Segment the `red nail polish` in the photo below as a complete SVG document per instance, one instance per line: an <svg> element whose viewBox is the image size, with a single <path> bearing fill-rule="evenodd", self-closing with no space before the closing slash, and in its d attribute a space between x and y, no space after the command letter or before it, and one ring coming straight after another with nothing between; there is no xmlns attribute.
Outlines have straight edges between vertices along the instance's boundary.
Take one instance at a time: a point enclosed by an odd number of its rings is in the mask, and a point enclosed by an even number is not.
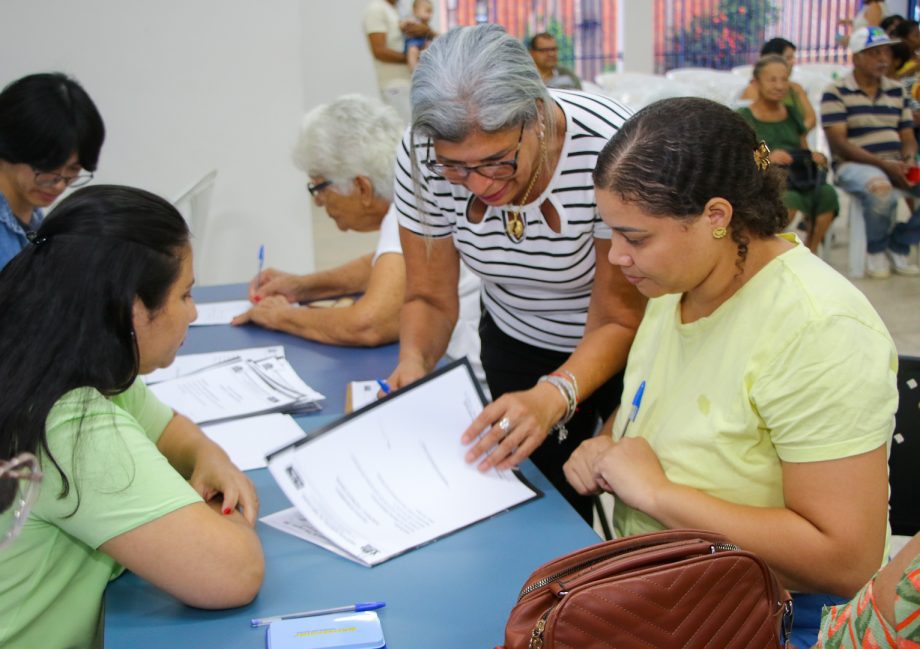
<svg viewBox="0 0 920 649"><path fill-rule="evenodd" d="M253 299L254 303L256 303L256 304L260 302L262 298L258 295L255 295Z"/></svg>
<svg viewBox="0 0 920 649"><path fill-rule="evenodd" d="M225 515L229 515L232 511L233 510L229 507L225 507L223 510L223 514Z"/></svg>

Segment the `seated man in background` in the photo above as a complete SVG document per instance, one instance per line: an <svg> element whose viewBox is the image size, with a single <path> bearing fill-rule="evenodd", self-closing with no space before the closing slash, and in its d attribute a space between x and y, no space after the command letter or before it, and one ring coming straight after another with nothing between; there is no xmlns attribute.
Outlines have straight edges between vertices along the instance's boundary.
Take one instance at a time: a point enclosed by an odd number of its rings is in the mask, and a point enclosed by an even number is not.
<svg viewBox="0 0 920 649"><path fill-rule="evenodd" d="M581 90L581 82L575 72L567 68L558 65L558 45L554 36L546 32L542 32L532 37L529 43L529 52L547 87L553 88Z"/></svg>
<svg viewBox="0 0 920 649"><path fill-rule="evenodd" d="M376 251L332 269L298 276L268 268L251 282L249 295L254 307L234 320L233 324L253 323L319 342L349 346L376 346L396 342L399 336L399 316L405 294L405 270L396 215L392 205L394 156L404 128L394 110L380 102L358 95L347 95L307 113L299 142L294 151L295 164L310 176L308 188L317 206L324 207L341 231L381 231ZM450 357L468 356L479 374L479 281L463 268L460 277L460 316L447 352ZM312 308L298 303L357 293L363 293L352 305L336 308Z"/></svg>
<svg viewBox="0 0 920 649"><path fill-rule="evenodd" d="M920 270L908 257L910 246L920 241L920 211L915 211L906 223L895 223L899 194L894 188L918 195L918 186L908 183L907 173L918 151L913 129L913 120L900 83L885 77L891 62L891 39L878 27L865 27L855 31L849 41L854 67L853 72L827 87L823 95L821 108L822 122L834 159L837 184L861 202L866 225L867 248L866 273L871 278L887 278L892 270L901 275L920 275Z"/></svg>

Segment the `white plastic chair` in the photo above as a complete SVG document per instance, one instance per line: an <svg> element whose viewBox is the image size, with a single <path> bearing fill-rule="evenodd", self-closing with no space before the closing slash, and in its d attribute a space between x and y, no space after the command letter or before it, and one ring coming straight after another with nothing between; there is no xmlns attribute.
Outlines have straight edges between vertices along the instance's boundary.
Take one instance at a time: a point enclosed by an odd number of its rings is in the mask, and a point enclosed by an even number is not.
<svg viewBox="0 0 920 649"><path fill-rule="evenodd" d="M754 65L750 64L742 65L736 66L731 69L731 73L744 78L745 80L750 81L752 77Z"/></svg>
<svg viewBox="0 0 920 649"><path fill-rule="evenodd" d="M681 68L669 71L665 76L672 81L680 82L688 86L693 90L692 95L713 100L733 108L737 105L739 96L747 85L748 80L730 72L705 68Z"/></svg>
<svg viewBox="0 0 920 649"><path fill-rule="evenodd" d="M214 169L207 173L202 177L190 185L171 202L186 220L193 235L198 238L204 238L210 206L210 200L218 171Z"/></svg>
<svg viewBox="0 0 920 649"><path fill-rule="evenodd" d="M201 178L190 185L175 198L172 203L185 219L196 242L194 259L195 273L200 277L208 231L210 227L209 221L211 197L218 171L214 169L207 173Z"/></svg>
<svg viewBox="0 0 920 649"><path fill-rule="evenodd" d="M848 229L848 276L855 279L863 278L865 274L867 247L866 226L862 208L858 198L844 191L837 189L848 196L849 204L847 221Z"/></svg>
<svg viewBox="0 0 920 649"><path fill-rule="evenodd" d="M849 73L852 68L849 65L836 63L817 62L809 63L797 63L793 70L793 78L794 80L796 71L806 73L816 74L825 77L830 81L836 78L839 78Z"/></svg>
<svg viewBox="0 0 920 649"><path fill-rule="evenodd" d="M694 96L694 90L685 84L667 79L665 76L641 73L619 72L600 73L595 79L597 85L603 89L603 93L625 104L634 110L638 110L658 100L677 97Z"/></svg>

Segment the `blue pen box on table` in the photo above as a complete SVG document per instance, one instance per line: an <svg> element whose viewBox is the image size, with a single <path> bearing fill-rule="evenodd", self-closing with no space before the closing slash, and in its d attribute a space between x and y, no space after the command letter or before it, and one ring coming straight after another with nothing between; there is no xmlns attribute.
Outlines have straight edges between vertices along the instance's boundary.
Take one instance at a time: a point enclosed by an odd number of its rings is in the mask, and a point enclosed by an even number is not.
<svg viewBox="0 0 920 649"><path fill-rule="evenodd" d="M269 625L266 636L267 649L387 649L381 625L377 613L373 611L356 613L341 613L276 621Z"/></svg>

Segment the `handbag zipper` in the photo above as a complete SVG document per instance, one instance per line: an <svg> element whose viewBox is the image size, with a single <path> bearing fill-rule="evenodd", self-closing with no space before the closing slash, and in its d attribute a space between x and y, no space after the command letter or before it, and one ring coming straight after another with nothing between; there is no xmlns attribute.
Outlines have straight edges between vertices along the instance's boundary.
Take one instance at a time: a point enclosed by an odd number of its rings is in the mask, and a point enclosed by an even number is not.
<svg viewBox="0 0 920 649"><path fill-rule="evenodd" d="M519 595L518 602L527 595L559 579L567 576L584 568L586 568L599 562L604 561L615 555L606 555L606 556L593 559L576 565L549 576L543 578L525 587Z"/></svg>
<svg viewBox="0 0 920 649"><path fill-rule="evenodd" d="M716 552L729 551L738 551L742 549L738 546L733 544L721 543L716 544L711 544L711 554L715 554Z"/></svg>
<svg viewBox="0 0 920 649"><path fill-rule="evenodd" d="M519 595L518 602L527 595L559 579L600 562L607 560L620 555L651 547L656 547L657 544L649 544L649 545L626 548L620 551L580 563L538 580L527 586L522 589ZM731 544L711 544L711 554L718 551L739 550L739 547Z"/></svg>
<svg viewBox="0 0 920 649"><path fill-rule="evenodd" d="M550 607L538 620L532 632L530 640L528 644L528 649L542 649L544 642L543 636L547 618L553 609L555 607Z"/></svg>

